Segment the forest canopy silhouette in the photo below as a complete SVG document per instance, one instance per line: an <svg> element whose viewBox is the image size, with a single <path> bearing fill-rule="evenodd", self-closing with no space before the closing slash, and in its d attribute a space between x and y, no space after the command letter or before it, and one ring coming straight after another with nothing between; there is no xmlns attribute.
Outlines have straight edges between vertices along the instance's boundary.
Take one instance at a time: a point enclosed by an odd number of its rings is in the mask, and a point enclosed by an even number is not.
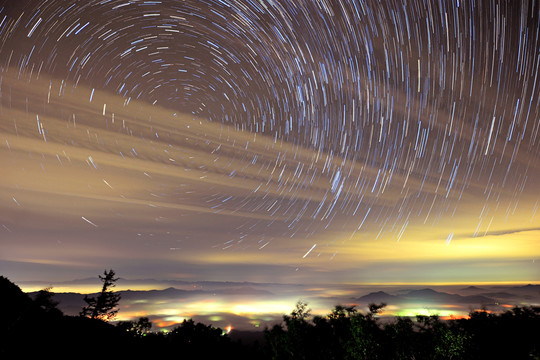
<svg viewBox="0 0 540 360"><path fill-rule="evenodd" d="M112 289L116 280L114 271L110 270L100 277L103 283L102 291L94 298L88 298L79 316L67 316L61 312L50 288L43 289L32 298L7 278L0 276L0 355L5 356L40 354L46 349L61 357L69 355L72 348L83 349L87 355L100 356L105 353L112 356L170 356L178 354L200 358L275 359L540 359L540 307L519 307L497 314L485 310L473 311L465 319L443 320L436 316L397 317L392 321L382 321L379 313L386 304L371 304L367 313L360 312L353 306L337 305L327 316L312 316L308 303L298 302L290 314L284 315L281 323L264 330L264 341L246 345L239 341L232 341L229 335L219 328L186 319L170 332L152 331L152 324L146 316L134 321L110 321L116 313L119 299Z"/></svg>

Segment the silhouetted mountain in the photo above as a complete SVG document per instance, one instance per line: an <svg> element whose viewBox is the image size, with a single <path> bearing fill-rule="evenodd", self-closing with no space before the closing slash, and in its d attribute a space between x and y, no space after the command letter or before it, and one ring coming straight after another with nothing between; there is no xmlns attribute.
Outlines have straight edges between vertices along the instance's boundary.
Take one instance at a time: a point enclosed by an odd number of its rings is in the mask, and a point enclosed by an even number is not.
<svg viewBox="0 0 540 360"><path fill-rule="evenodd" d="M528 284L528 285L516 287L513 287L512 290L517 291L520 293L525 293L533 295L540 295L540 285L536 285Z"/></svg>
<svg viewBox="0 0 540 360"><path fill-rule="evenodd" d="M485 305L492 311L502 311L505 304L516 305L539 303L538 286L533 285L529 286L455 286L414 288L410 285L406 287L389 286L381 287L353 286L342 288L332 284L335 289L352 291L359 296L352 299L345 291L343 295L328 296L328 292L318 290L306 285L274 284L243 282L192 282L180 280L174 280L170 282L147 279L143 285L140 280L127 280L129 287L125 283L118 287L129 290L118 291L121 295L119 316L123 318L152 309L148 316L156 323L167 323L160 311L169 309L178 305L179 311L206 302L220 301L222 305L218 311L240 304L250 304L250 312L253 305L262 302L274 302L286 300L293 304L296 298L308 298L330 307L336 304L358 303L364 306L370 303L384 303L394 306L392 312L412 306L410 305L430 307L453 304L452 311L462 314L468 313L471 308L477 308ZM255 319L244 316L240 318L234 318L233 314L226 312L218 314L213 312L209 316L193 314L197 321L212 323L223 328L232 324L236 329L250 330L257 326L271 326L282 318L275 314L264 314ZM77 315L86 304L83 300L84 293L55 293L54 299L59 302L58 307L67 315ZM152 289L151 281L156 281L156 290L137 290L148 286ZM172 329L173 323L164 326ZM80 279L76 281L84 282L88 279ZM37 293L33 292L30 296L35 297ZM80 286L83 290L89 286ZM134 289L129 289L132 283ZM88 296L97 296L95 293Z"/></svg>
<svg viewBox="0 0 540 360"><path fill-rule="evenodd" d="M397 302L399 298L398 296L391 295L382 291L377 291L379 292L373 292L359 298L357 300L364 303L378 303L383 302L388 304L392 304Z"/></svg>
<svg viewBox="0 0 540 360"><path fill-rule="evenodd" d="M497 299L505 299L516 298L519 296L517 295L504 292L492 292L490 293L485 293L479 294L479 295Z"/></svg>
<svg viewBox="0 0 540 360"><path fill-rule="evenodd" d="M219 290L214 291L214 292L226 295L240 295L261 296L269 296L273 295L273 293L269 291L256 289L252 287L248 286L241 286L243 287L238 287L234 288Z"/></svg>
<svg viewBox="0 0 540 360"><path fill-rule="evenodd" d="M411 291L407 294L402 297L405 299L420 301L425 301L437 303L454 304L464 303L469 304L490 304L496 302L492 299L484 296L477 295L467 296L463 296L456 294L450 294L443 292L438 292L432 289L426 288L427 289L415 290Z"/></svg>
<svg viewBox="0 0 540 360"><path fill-rule="evenodd" d="M513 287L509 289L504 289L512 293L514 293L524 300L525 300L538 303L540 300L540 285L535 285L530 284L523 286L519 286Z"/></svg>
<svg viewBox="0 0 540 360"><path fill-rule="evenodd" d="M183 290L170 287L162 290L129 290L119 291L123 299L139 299L143 298L148 299L171 298L183 298L200 294L205 292L201 290Z"/></svg>
<svg viewBox="0 0 540 360"><path fill-rule="evenodd" d="M539 285L528 284L523 286L517 287L514 288L523 289L529 289L540 290L540 285Z"/></svg>
<svg viewBox="0 0 540 360"><path fill-rule="evenodd" d="M401 303L406 303L410 302L421 303L460 304L491 304L495 302L495 300L486 296L478 295L464 296L456 294L451 294L443 292L439 292L428 288L425 289L413 290L397 295L392 295L382 291L370 293L357 299L359 301L364 303L379 302L384 302L388 304L392 304L397 305Z"/></svg>
<svg viewBox="0 0 540 360"><path fill-rule="evenodd" d="M484 289L474 286L469 286L467 287L460 290L462 291L483 291Z"/></svg>

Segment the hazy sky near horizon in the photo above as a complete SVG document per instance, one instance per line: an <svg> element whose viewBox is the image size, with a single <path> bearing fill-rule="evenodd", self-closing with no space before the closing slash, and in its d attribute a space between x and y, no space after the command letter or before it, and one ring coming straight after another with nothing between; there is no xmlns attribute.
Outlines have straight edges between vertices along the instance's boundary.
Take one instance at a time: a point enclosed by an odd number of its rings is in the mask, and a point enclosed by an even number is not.
<svg viewBox="0 0 540 360"><path fill-rule="evenodd" d="M0 163L4 170L0 178L0 272L12 280L63 280L96 275L111 267L123 278L138 278L305 283L367 283L538 282L540 278L540 137L540 91L537 76L540 64L540 6L537 2L473 1L304 1L145 1L141 0L41 1L0 1Z"/></svg>

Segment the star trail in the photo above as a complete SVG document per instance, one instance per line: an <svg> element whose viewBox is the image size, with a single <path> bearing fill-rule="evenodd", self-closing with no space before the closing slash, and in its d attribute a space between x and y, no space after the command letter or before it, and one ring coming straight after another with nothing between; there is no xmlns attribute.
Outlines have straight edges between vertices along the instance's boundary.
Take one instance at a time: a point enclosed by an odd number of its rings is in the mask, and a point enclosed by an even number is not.
<svg viewBox="0 0 540 360"><path fill-rule="evenodd" d="M537 77L540 61L540 5L534 1L380 1L356 0L278 1L222 0L0 1L0 159L4 170L0 182L0 257L3 271L24 278L71 278L67 274L93 274L95 268L112 267L123 276L316 282L324 281L361 283L538 281L538 264L540 153L540 91Z"/></svg>

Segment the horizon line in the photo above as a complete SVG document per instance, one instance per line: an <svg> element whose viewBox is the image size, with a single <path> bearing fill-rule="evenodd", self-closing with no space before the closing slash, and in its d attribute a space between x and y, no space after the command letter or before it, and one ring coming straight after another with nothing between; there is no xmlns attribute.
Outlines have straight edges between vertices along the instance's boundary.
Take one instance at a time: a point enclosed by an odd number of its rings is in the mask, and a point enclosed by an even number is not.
<svg viewBox="0 0 540 360"><path fill-rule="evenodd" d="M254 281L227 281L205 280L199 280L197 281L184 281L187 283L208 282L223 283L247 283L263 285L294 286L301 286L306 287L330 285L333 287L362 286L372 286L376 287L391 286L491 286L498 285L502 286L523 285L540 285L540 281L500 281L458 282L380 282L358 283L308 283L304 284L298 283L252 282ZM55 281L22 281L16 284L25 292L35 292L44 288L36 285L42 285L46 284L52 286L52 292L61 292L94 293L88 287L94 288L94 285L88 284L78 284L74 283L68 284L64 282L71 282L77 280L71 280L57 281L58 286L54 286ZM159 287L154 287L140 286L146 284L131 284L135 287L116 286L117 291L141 291L164 290L175 286ZM144 281L152 280L157 282L180 281L185 280L168 280L146 279L125 279L123 280L135 281L139 280ZM96 282L96 288L102 286ZM55 287L59 290L54 291Z"/></svg>

